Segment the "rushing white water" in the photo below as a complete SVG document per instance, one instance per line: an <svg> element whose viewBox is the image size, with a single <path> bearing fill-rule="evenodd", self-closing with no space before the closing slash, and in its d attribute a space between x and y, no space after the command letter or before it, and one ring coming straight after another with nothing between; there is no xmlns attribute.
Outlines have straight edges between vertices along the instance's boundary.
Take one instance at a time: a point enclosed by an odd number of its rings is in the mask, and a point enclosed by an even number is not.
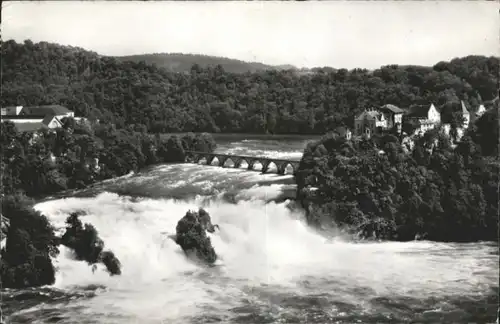
<svg viewBox="0 0 500 324"><path fill-rule="evenodd" d="M100 193L94 197L70 197L41 203L36 206L61 230L69 213L80 209L86 213L81 220L95 225L108 250L112 250L122 263L122 275L111 277L101 267L94 273L86 263L74 261L64 247L56 261L58 269L57 280L52 290L68 294L93 290L93 297L74 297L45 306L39 305L18 312L14 317L28 319L32 322L45 322L55 314L60 321L68 323L297 323L374 323L405 322L412 318L424 322L474 322L474 311L464 311L463 301L470 303L472 307L498 290L498 265L493 247L487 244L447 244L421 241L417 242L354 243L344 239L327 240L306 226L301 211L292 211L283 203L267 202L282 195L282 189L290 184L276 182L283 177L232 169L191 165L171 165L159 167L96 187ZM210 236L219 259L215 268L202 268L190 262L179 247L164 232L174 233L177 222L189 209L197 209L202 203L221 230ZM230 203L221 198L228 192L233 192L236 203ZM109 192L130 193L133 197Z"/></svg>

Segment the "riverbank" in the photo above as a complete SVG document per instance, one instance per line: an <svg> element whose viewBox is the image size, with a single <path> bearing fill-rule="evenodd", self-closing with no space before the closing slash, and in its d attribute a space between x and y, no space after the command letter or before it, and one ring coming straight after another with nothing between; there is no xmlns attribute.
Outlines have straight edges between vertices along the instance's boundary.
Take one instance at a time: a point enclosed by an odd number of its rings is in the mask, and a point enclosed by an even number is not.
<svg viewBox="0 0 500 324"><path fill-rule="evenodd" d="M121 177L153 164L183 162L186 149L212 153L216 146L215 142L209 134L189 134L181 137L173 136L163 139L151 135L124 130L116 130L110 126L100 125L91 128L81 124L65 121L65 127L54 132L44 131L34 135L27 133L18 133L12 123L7 122L1 123L3 155L2 160L2 215L9 222L2 222L2 233L6 233L5 247L1 252L2 263L0 268L1 280L4 288L34 287L53 283L55 279L55 271L51 259L58 255L59 239L55 234L54 229L45 216L33 210L34 198L39 200L65 192L84 189L100 181ZM3 228L6 223L9 227Z"/></svg>
<svg viewBox="0 0 500 324"><path fill-rule="evenodd" d="M405 152L394 136L348 141L330 133L306 148L296 175L298 198L306 211L308 221L312 226L326 230L339 229L361 238L402 241L421 239L442 242L461 242L498 241L498 177L500 165L495 157L481 155L480 145L473 140L474 133L466 135L454 150L438 132L430 132L415 143L416 147L412 152Z"/></svg>
<svg viewBox="0 0 500 324"><path fill-rule="evenodd" d="M272 305L272 320L312 322L403 322L411 320L421 323L485 323L494 321L498 292L497 245L488 243L457 244L425 241L399 242L352 241L349 236L333 235L326 239L304 223L302 210L267 201L279 195L283 187L277 175L191 164L167 164L149 169L132 176L110 181L97 188L101 193L96 196L76 197L47 201L36 206L56 228L64 227L65 219L71 212L81 210L87 214L81 220L95 226L107 247L116 254L122 264L122 276L109 277L103 268L93 273L88 265L72 260L63 247L54 262L58 270L54 291L40 290L51 297L50 302L27 309L28 300L15 302L16 291L3 292L5 303L18 310L10 319L14 323L36 318L42 322L57 316L64 322L92 320L105 323L134 322L205 323L212 320L251 324ZM175 233L176 224L187 210L198 210L199 205L203 207L220 227L210 238L220 260L212 267L195 266L168 236ZM234 202L227 202L222 196L232 192L238 193ZM177 194L183 192L186 198L173 199ZM142 193L142 197L132 198L131 193ZM113 193L120 187L121 193Z"/></svg>

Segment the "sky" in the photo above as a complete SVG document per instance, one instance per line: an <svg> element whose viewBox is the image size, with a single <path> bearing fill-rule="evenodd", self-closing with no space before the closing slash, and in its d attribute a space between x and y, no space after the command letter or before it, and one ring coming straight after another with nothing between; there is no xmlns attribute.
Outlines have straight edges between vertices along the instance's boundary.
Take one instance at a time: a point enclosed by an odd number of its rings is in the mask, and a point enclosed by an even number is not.
<svg viewBox="0 0 500 324"><path fill-rule="evenodd" d="M384 1L258 2L202 2L164 1L148 2L60 1L20 2L2 2L2 40L15 39L18 43L30 38L34 42L44 41L81 47L105 55L117 56L147 53L190 53L220 56L274 65L291 64L298 67L375 68L389 64L432 65L440 61L468 55L500 55L500 33L499 5L497 1L430 1L420 2Z"/></svg>

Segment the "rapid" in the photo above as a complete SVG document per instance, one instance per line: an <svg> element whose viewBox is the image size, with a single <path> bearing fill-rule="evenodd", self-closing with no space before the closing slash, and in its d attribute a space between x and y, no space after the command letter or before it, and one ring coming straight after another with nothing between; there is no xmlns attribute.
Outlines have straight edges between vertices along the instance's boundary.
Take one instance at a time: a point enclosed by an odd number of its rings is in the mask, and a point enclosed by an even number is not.
<svg viewBox="0 0 500 324"><path fill-rule="evenodd" d="M346 237L335 236L325 237L305 226L303 211L288 206L287 193L294 190L293 175L264 174L238 169L188 164L156 165L135 174L99 183L89 189L37 203L36 208L45 214L59 230L63 230L66 217L73 211L85 211L81 220L95 226L108 249L114 252L122 264L122 275L111 277L101 266L94 273L87 263L72 260L64 246L56 260L57 276L54 286L21 290L2 290L2 308L8 323L169 323L176 324L213 323L495 323L499 293L498 244L488 242L463 244L422 241L404 242L355 242ZM194 264L185 257L180 247L166 236L175 232L176 223L190 209L194 210L202 205L221 229L210 236L219 258L215 267L205 268ZM261 156L299 160L308 138L255 139L226 137L217 140L219 153Z"/></svg>

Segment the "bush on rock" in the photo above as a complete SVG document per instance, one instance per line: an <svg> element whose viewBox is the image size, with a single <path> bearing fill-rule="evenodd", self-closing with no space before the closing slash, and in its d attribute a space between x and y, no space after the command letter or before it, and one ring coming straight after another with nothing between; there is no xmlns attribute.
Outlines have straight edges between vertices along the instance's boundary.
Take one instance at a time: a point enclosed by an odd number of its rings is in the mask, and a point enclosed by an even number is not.
<svg viewBox="0 0 500 324"><path fill-rule="evenodd" d="M211 221L210 215L204 210L200 208L198 212L188 211L184 217L178 222L176 229L176 242L189 257L195 257L199 260L207 264L213 264L217 259L217 255L211 243L210 239L207 235L207 231L214 232L214 228L218 225L214 226Z"/></svg>
<svg viewBox="0 0 500 324"><path fill-rule="evenodd" d="M90 264L103 263L111 275L117 275L121 274L121 263L111 251L104 251L104 242L99 238L97 230L90 224L83 225L78 217L80 213L72 213L67 219L66 223L67 223L66 231L61 239L61 243L74 251L77 260L85 261Z"/></svg>
<svg viewBox="0 0 500 324"><path fill-rule="evenodd" d="M42 215L31 207L33 202L23 195L7 196L2 199L2 211L3 221L2 230L6 232L5 247L1 252L0 269L0 278L3 288L19 288L40 286L53 284L55 281L55 271L50 257L55 257L59 253L53 227L50 224L46 217Z"/></svg>

